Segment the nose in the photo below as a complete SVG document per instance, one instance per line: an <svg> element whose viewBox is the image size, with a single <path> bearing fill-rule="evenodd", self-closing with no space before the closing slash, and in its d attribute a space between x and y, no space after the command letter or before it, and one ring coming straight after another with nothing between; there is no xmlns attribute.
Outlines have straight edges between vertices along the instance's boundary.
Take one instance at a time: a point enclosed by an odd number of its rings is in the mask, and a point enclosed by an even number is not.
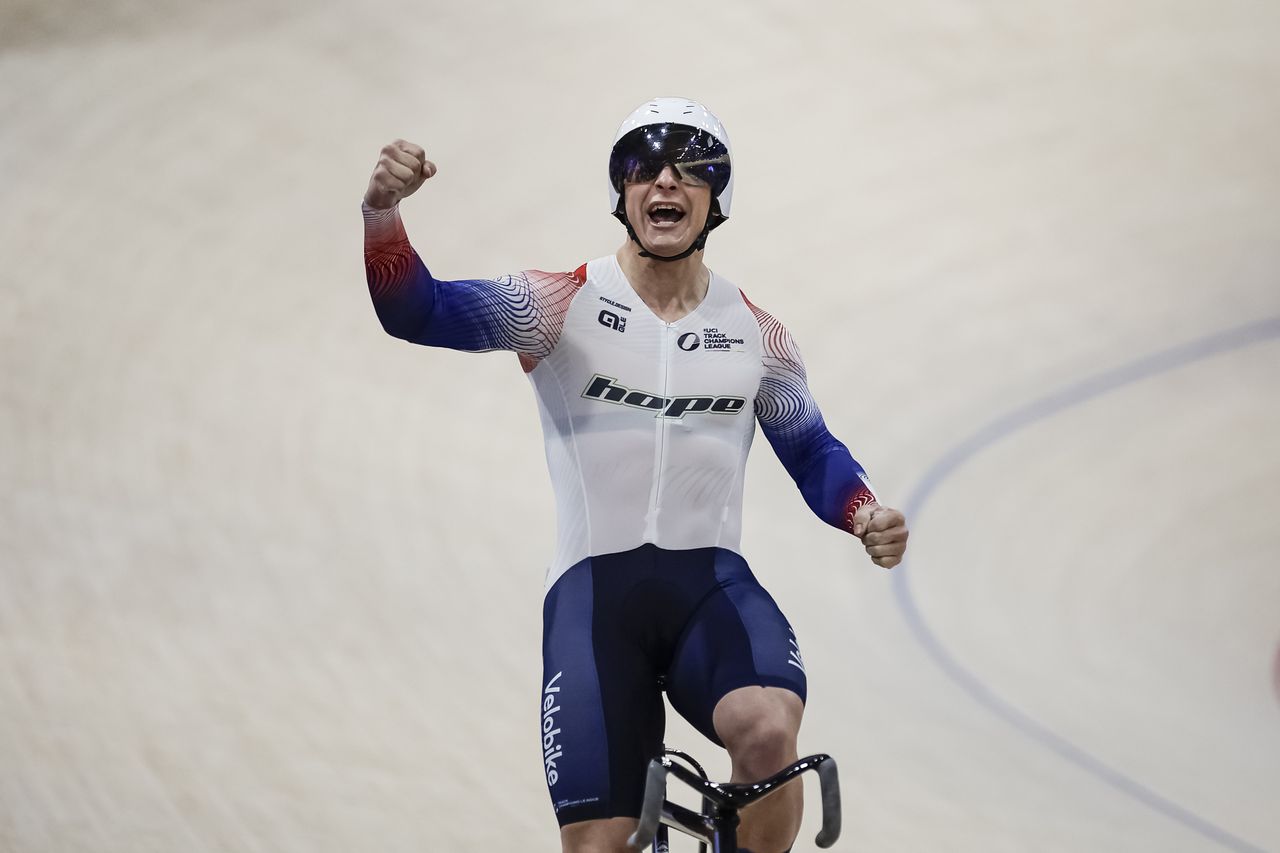
<svg viewBox="0 0 1280 853"><path fill-rule="evenodd" d="M654 184L660 188L669 189L675 189L679 183L679 176L674 166L668 163L654 180Z"/></svg>

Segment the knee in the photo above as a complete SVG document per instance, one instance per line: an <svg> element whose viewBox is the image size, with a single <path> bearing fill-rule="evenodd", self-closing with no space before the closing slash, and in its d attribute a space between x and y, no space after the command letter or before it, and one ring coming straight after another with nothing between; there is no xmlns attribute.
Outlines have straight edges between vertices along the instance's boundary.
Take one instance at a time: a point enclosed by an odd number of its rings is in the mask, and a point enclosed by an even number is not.
<svg viewBox="0 0 1280 853"><path fill-rule="evenodd" d="M797 753L797 733L794 725L782 715L765 714L730 732L724 740L733 762L744 774L758 778L773 774L795 760Z"/></svg>
<svg viewBox="0 0 1280 853"><path fill-rule="evenodd" d="M727 695L717 705L714 715L715 730L729 752L738 778L760 778L775 773L796 759L796 745L804 704L794 693L778 688L742 688Z"/></svg>

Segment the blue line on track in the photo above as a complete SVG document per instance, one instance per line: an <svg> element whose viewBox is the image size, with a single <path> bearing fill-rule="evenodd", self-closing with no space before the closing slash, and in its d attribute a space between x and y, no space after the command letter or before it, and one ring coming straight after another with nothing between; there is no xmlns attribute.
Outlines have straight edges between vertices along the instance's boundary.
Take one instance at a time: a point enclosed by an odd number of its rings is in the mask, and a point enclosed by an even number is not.
<svg viewBox="0 0 1280 853"><path fill-rule="evenodd" d="M1112 391L1210 357L1280 338L1280 316L1226 330L1156 353L1093 376L1012 411L985 425L934 462L908 499L904 512L917 525L928 500L959 467L987 448L1025 428ZM1249 853L1266 852L1159 794L1101 761L999 696L994 689L953 657L922 616L912 593L906 563L894 572L892 582L897 602L915 638L949 678L987 710L1043 746L1126 795L1228 849Z"/></svg>

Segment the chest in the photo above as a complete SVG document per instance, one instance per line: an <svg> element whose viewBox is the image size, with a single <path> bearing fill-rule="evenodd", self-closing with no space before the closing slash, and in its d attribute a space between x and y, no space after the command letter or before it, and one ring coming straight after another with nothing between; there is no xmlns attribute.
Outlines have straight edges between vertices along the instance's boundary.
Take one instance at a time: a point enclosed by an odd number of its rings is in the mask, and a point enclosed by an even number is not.
<svg viewBox="0 0 1280 853"><path fill-rule="evenodd" d="M745 304L740 307L728 298L710 299L687 316L671 323L660 320L636 297L589 288L573 301L556 352L583 386L583 396L604 395L604 399L617 398L656 407L665 399L667 407L684 408L689 412L727 413L749 409L758 389L762 373L760 332L757 322Z"/></svg>

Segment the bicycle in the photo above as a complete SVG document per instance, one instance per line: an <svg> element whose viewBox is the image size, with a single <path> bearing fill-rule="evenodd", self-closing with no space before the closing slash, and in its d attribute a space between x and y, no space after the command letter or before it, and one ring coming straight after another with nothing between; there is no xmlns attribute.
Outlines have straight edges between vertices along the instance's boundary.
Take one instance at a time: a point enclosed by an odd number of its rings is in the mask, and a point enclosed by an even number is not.
<svg viewBox="0 0 1280 853"><path fill-rule="evenodd" d="M709 844L713 853L735 853L737 849L737 828L739 821L739 810L770 795L783 785L811 769L819 775L822 807L822 827L815 840L818 848L830 848L839 837L841 826L840 795L835 761L829 755L817 754L803 758L773 776L755 783L713 783L700 764L689 755L678 750L664 748L663 755L652 760L648 768L643 805L638 827L629 840L629 844L638 849L652 845L652 853L670 853L668 826L699 840L699 853L706 853ZM696 812L666 799L666 783L668 775L673 775L702 796L702 812ZM696 772L674 761L673 757L689 764Z"/></svg>

